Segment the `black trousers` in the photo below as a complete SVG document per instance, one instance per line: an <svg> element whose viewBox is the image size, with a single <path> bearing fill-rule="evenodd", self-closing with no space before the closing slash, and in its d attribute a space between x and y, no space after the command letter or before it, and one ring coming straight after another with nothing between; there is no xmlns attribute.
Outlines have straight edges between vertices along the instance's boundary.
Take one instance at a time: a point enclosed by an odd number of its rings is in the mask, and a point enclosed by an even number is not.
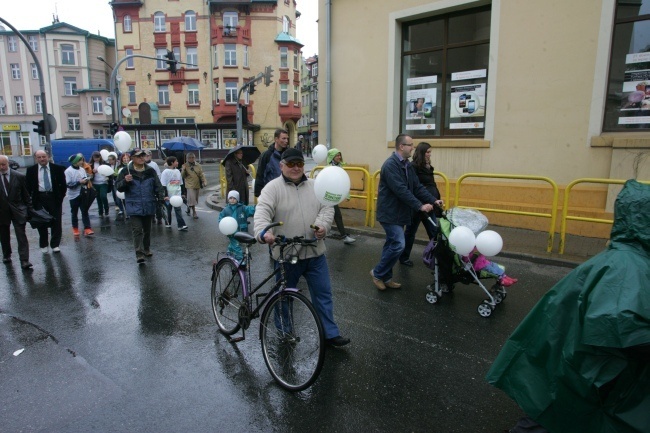
<svg viewBox="0 0 650 433"><path fill-rule="evenodd" d="M26 232L26 224L17 224L13 222L14 229L18 245L19 259L20 257L21 262L29 261L29 247ZM10 224L0 224L0 242L3 254L3 258L8 258L11 256L12 252L10 236Z"/></svg>
<svg viewBox="0 0 650 433"><path fill-rule="evenodd" d="M49 246L52 248L58 247L60 244L62 236L62 203L58 202L51 193L45 193L39 192L38 195L38 205L39 205L54 217L51 227L51 238L49 242ZM39 247L43 248L48 247L48 228L38 228L39 238Z"/></svg>

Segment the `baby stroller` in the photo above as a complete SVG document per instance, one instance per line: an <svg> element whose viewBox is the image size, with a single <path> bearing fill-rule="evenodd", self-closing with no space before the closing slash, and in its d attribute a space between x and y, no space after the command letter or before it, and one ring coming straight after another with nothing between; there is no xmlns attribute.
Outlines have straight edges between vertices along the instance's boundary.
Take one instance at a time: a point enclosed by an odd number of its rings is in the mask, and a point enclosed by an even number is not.
<svg viewBox="0 0 650 433"><path fill-rule="evenodd" d="M470 228L476 235L485 229L488 224L487 218L480 212L472 209L452 208L442 215L438 221L438 231L436 236L430 240L423 253L423 263L433 271L434 282L427 286L426 300L432 304L437 303L444 293L450 293L454 288L454 283L471 284L477 284L488 297L477 308L478 314L484 317L489 317L496 306L506 299L507 293L505 287L501 285L497 275L484 271L475 271L470 260L456 253L448 241L449 234L455 226L464 226ZM494 279L494 283L489 290L485 287L481 280Z"/></svg>

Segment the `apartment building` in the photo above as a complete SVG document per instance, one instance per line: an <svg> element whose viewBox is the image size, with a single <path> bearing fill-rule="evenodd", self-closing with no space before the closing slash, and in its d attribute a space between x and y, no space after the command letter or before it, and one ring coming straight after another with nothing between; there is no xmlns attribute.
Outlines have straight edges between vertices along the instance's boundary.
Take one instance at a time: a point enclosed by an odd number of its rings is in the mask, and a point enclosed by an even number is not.
<svg viewBox="0 0 650 433"><path fill-rule="evenodd" d="M30 52L21 39L9 29L0 28L0 144L2 153L24 165L33 164L33 153L44 147L45 139L32 130L36 127L31 122L43 119L44 102L48 113L53 115L57 123L57 128L50 138L65 138L106 137L108 117L106 109L106 99L108 95L107 81L108 77L106 66L96 58L114 59L114 40L99 36L65 23L56 22L51 25L37 30L19 30L35 54L41 66L46 100L42 100L38 70Z"/></svg>
<svg viewBox="0 0 650 433"><path fill-rule="evenodd" d="M275 128L282 127L289 131L291 146L297 138L297 124L301 117L300 96L300 51L303 45L295 38L296 22L300 15L294 0L220 0L186 0L179 2L164 0L113 0L111 4L116 20L117 61L131 55L137 56L119 66L119 73L123 78L119 85L120 93L119 122L127 131L132 132L137 143L144 148L156 148L176 136L189 136L197 139L221 155L236 144L236 119L238 102L243 106L243 142L249 145L268 146L272 141ZM264 71L267 65L274 70L273 82L267 87L261 82L257 84L254 94L239 91L246 81ZM176 73L171 73L164 59L169 50L179 62Z"/></svg>
<svg viewBox="0 0 650 433"><path fill-rule="evenodd" d="M318 57L316 55L303 60L303 69L301 75L301 109L302 116L299 125L299 132L302 136L307 149L312 149L318 142Z"/></svg>

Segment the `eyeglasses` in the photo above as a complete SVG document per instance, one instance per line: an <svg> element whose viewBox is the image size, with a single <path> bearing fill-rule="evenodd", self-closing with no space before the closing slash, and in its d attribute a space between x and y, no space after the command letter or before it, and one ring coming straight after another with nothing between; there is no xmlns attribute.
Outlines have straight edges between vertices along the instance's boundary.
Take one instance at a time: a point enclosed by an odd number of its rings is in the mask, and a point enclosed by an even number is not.
<svg viewBox="0 0 650 433"><path fill-rule="evenodd" d="M292 161L288 162L285 162L285 164L288 168L292 168L296 167L296 166L300 168L304 167L304 161Z"/></svg>

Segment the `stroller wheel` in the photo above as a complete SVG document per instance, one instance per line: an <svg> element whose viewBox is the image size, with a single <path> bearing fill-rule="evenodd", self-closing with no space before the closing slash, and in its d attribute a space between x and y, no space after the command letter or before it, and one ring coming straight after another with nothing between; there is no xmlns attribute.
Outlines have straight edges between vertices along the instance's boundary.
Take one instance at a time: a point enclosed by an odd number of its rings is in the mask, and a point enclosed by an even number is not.
<svg viewBox="0 0 650 433"><path fill-rule="evenodd" d="M483 317L487 317L491 316L494 307L487 302L485 301L479 305L477 309L479 315Z"/></svg>
<svg viewBox="0 0 650 433"><path fill-rule="evenodd" d="M427 292L425 298L429 303L434 304L438 302L438 297L435 293L431 292Z"/></svg>

